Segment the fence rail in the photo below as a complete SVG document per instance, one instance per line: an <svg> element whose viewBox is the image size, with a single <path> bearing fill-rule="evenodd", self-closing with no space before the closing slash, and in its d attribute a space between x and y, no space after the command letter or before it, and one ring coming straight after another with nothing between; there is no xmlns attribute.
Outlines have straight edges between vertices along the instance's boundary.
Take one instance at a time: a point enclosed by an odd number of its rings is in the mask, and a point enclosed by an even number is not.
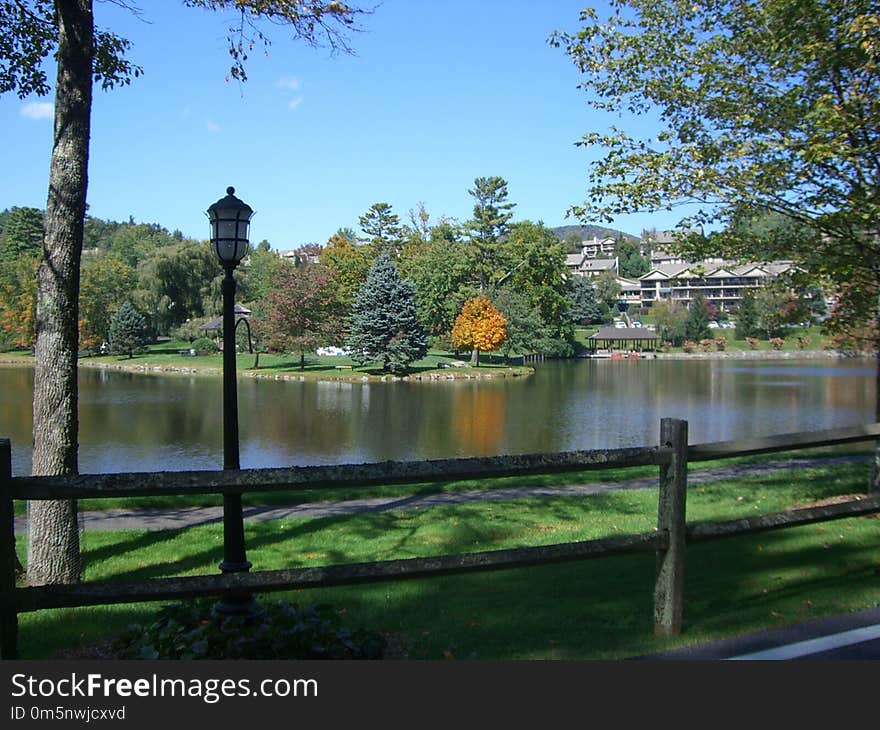
<svg viewBox="0 0 880 730"><path fill-rule="evenodd" d="M686 524L687 471L689 462L859 442L880 439L880 423L850 428L688 446L687 421L662 419L659 446L498 457L273 469L107 474L36 477L12 476L10 441L0 440L0 658L18 658L18 614L42 609L150 601L215 595L219 596L408 579L546 564L641 552L656 552L657 564L654 591L654 631L659 635L674 635L681 631L683 606L683 576L686 544L880 512L880 494L835 504L712 523ZM399 484L641 466L658 465L658 531L544 546L328 566L153 579L135 582L93 581L70 585L16 586L15 567L14 500L237 493Z"/></svg>

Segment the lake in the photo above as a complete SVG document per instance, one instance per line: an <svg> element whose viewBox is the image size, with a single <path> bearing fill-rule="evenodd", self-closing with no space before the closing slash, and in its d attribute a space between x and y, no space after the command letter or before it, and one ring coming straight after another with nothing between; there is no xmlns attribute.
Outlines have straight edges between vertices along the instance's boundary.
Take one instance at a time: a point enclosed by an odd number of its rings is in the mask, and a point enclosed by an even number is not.
<svg viewBox="0 0 880 730"><path fill-rule="evenodd" d="M688 419L691 443L856 425L873 421L875 393L873 360L659 360L583 360L540 363L533 377L468 380L369 383L281 381L239 378L241 464L244 468L531 453L657 444L661 417ZM222 468L221 379L195 375L156 375L84 368L80 372L80 469L81 473ZM0 436L12 439L14 474L30 473L33 371L23 367L1 367L0 372Z"/></svg>

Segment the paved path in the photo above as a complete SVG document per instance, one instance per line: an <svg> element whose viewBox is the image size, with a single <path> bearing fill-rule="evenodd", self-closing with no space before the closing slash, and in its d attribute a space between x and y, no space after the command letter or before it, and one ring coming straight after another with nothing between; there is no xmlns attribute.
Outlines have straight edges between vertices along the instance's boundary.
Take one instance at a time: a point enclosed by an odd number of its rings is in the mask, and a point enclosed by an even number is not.
<svg viewBox="0 0 880 730"><path fill-rule="evenodd" d="M402 509L427 508L440 505L518 499L534 497L564 497L590 495L614 489L644 489L657 487L658 479L654 476L615 482L594 483L587 485L543 486L485 490L464 490L425 495L413 495L401 497L378 497L332 502L327 501L286 506L257 506L244 508L244 519L259 521L282 519L321 518ZM96 531L119 530L170 530L193 526L222 522L222 506L206 507L186 507L174 509L114 509L99 511L84 511L80 513L80 523L83 529ZM762 463L690 470L688 480L690 485L738 478L771 475L782 469L799 468L821 465L868 462L869 455L832 457L817 459L795 458ZM16 517L16 532L26 532L26 517Z"/></svg>

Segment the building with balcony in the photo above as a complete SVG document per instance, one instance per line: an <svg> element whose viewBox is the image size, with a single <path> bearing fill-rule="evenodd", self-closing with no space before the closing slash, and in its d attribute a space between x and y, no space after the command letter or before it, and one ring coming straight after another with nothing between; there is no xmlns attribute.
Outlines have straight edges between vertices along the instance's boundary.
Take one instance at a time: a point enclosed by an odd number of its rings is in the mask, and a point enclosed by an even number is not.
<svg viewBox="0 0 880 730"><path fill-rule="evenodd" d="M702 296L705 301L713 303L721 311L730 311L736 308L747 290L757 291L765 286L768 282L793 268L792 261L778 261L744 264L737 264L716 258L700 262L658 263L646 274L639 279L640 284L641 306L649 309L656 301L666 300L676 301L686 306L697 296Z"/></svg>

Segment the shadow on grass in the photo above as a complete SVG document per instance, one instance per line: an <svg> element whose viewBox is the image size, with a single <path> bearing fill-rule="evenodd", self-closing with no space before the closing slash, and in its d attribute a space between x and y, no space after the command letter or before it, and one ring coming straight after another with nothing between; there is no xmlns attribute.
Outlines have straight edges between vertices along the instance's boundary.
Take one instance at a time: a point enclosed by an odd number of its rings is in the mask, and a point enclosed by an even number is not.
<svg viewBox="0 0 880 730"><path fill-rule="evenodd" d="M445 657L488 659L616 659L645 654L865 607L877 597L875 557L880 543L877 531L861 532L859 539L830 545L817 538L816 526L694 545L687 552L684 628L682 636L666 639L653 637L653 607L654 555L641 554L455 576L288 592L283 595L297 603L326 602L347 614L347 622L394 633L404 642L408 657L434 659ZM57 651L56 628L61 643L79 634L85 639L107 637L112 627L97 618L110 608L49 611L38 621L25 620L22 629L22 647L28 657L28 646L43 640L42 651ZM378 531L386 525L382 519L372 527Z"/></svg>

